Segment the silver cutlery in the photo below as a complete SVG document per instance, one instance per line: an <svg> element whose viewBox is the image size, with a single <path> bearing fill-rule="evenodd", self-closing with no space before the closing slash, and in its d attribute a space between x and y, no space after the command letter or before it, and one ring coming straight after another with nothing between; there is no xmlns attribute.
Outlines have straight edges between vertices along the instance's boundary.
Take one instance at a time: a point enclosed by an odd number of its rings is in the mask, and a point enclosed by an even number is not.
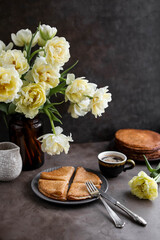
<svg viewBox="0 0 160 240"><path fill-rule="evenodd" d="M146 226L147 224L147 223L143 218L139 216L123 205L118 201L111 196L107 193L102 191L101 189L97 189L97 190L99 193L101 195L113 204L118 207L126 213L136 222L143 226ZM92 184L94 185L93 182Z"/></svg>
<svg viewBox="0 0 160 240"><path fill-rule="evenodd" d="M97 197L101 200L105 207L108 213L114 222L114 223L117 228L121 228L124 227L125 223L125 222L122 221L118 216L109 206L102 197L98 190L92 182L86 182L86 186L88 191L92 197Z"/></svg>

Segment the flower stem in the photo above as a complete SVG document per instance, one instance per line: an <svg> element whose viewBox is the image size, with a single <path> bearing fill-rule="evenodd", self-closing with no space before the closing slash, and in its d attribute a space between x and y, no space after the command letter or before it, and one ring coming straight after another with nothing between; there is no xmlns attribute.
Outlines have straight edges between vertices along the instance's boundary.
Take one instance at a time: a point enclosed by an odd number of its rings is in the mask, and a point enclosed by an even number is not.
<svg viewBox="0 0 160 240"><path fill-rule="evenodd" d="M38 53L42 51L44 51L44 49L39 49L35 51L34 51L31 55L29 59L29 63L31 61L34 56Z"/></svg>
<svg viewBox="0 0 160 240"><path fill-rule="evenodd" d="M160 174L159 174L153 179L157 182L159 182L160 178Z"/></svg>
<svg viewBox="0 0 160 240"><path fill-rule="evenodd" d="M156 170L157 169L153 169L149 163L145 155L143 155L143 156L145 160L146 165L149 171L151 172L155 172Z"/></svg>
<svg viewBox="0 0 160 240"><path fill-rule="evenodd" d="M62 81L66 81L66 79L61 77L59 79Z"/></svg>
<svg viewBox="0 0 160 240"><path fill-rule="evenodd" d="M47 110L49 109L44 108L44 111L48 117L50 121L53 133L54 134L56 134L54 124L51 116L49 111Z"/></svg>
<svg viewBox="0 0 160 240"><path fill-rule="evenodd" d="M77 65L78 61L78 59L73 65L63 72L62 71L61 76L62 78L66 76L69 71Z"/></svg>
<svg viewBox="0 0 160 240"><path fill-rule="evenodd" d="M32 43L36 35L39 30L38 27L36 31L32 36L31 41L30 41L27 52L27 57L28 63L30 63L29 59L31 54Z"/></svg>

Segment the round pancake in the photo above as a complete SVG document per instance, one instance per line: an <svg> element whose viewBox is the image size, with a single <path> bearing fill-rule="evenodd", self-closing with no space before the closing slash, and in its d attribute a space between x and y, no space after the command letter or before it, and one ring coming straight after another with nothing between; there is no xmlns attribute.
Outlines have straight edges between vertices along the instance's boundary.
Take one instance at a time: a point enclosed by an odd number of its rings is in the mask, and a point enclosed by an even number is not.
<svg viewBox="0 0 160 240"><path fill-rule="evenodd" d="M115 134L115 138L118 143L122 146L124 145L130 149L138 150L153 151L159 149L160 149L160 134L153 131L148 130L132 129L119 129Z"/></svg>

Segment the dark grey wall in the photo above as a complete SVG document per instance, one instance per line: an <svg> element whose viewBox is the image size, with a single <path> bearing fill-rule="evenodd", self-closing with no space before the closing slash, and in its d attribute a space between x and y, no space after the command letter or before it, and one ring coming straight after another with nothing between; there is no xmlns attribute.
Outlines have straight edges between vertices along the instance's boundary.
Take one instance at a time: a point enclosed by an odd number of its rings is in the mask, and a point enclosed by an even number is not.
<svg viewBox="0 0 160 240"><path fill-rule="evenodd" d="M63 114L63 126L66 134L72 131L74 140L79 142L108 140L112 138L116 130L120 128L142 128L160 131L160 108L159 110L160 99L160 0L68 0L70 1L62 0L39 0L15 1L0 1L0 14L1 18L0 31L0 39L6 42L10 42L10 33L15 32L22 28L29 28L33 31L39 22L51 25L57 27L58 31L58 36L64 36L71 43L71 56L70 65L79 58L79 63L73 72L78 76L84 76L92 82L97 83L99 87L108 85L113 96L113 100L103 117L95 119L91 114L76 120L71 118L66 112L68 106L64 106L61 110ZM6 129L1 119L0 122L1 128L0 141L7 139ZM45 130L49 131L49 126L45 125Z"/></svg>

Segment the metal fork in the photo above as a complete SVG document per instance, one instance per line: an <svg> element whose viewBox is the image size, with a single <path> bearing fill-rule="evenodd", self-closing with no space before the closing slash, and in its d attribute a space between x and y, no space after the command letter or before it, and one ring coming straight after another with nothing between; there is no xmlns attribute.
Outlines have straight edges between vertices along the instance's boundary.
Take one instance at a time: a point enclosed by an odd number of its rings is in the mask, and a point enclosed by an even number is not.
<svg viewBox="0 0 160 240"><path fill-rule="evenodd" d="M119 228L120 228L124 227L125 223L125 222L121 220L118 216L109 206L105 201L101 195L100 194L98 190L94 184L90 181L88 182L86 182L86 186L89 193L92 197L97 197L101 200L105 207L108 213L114 222L116 227Z"/></svg>

